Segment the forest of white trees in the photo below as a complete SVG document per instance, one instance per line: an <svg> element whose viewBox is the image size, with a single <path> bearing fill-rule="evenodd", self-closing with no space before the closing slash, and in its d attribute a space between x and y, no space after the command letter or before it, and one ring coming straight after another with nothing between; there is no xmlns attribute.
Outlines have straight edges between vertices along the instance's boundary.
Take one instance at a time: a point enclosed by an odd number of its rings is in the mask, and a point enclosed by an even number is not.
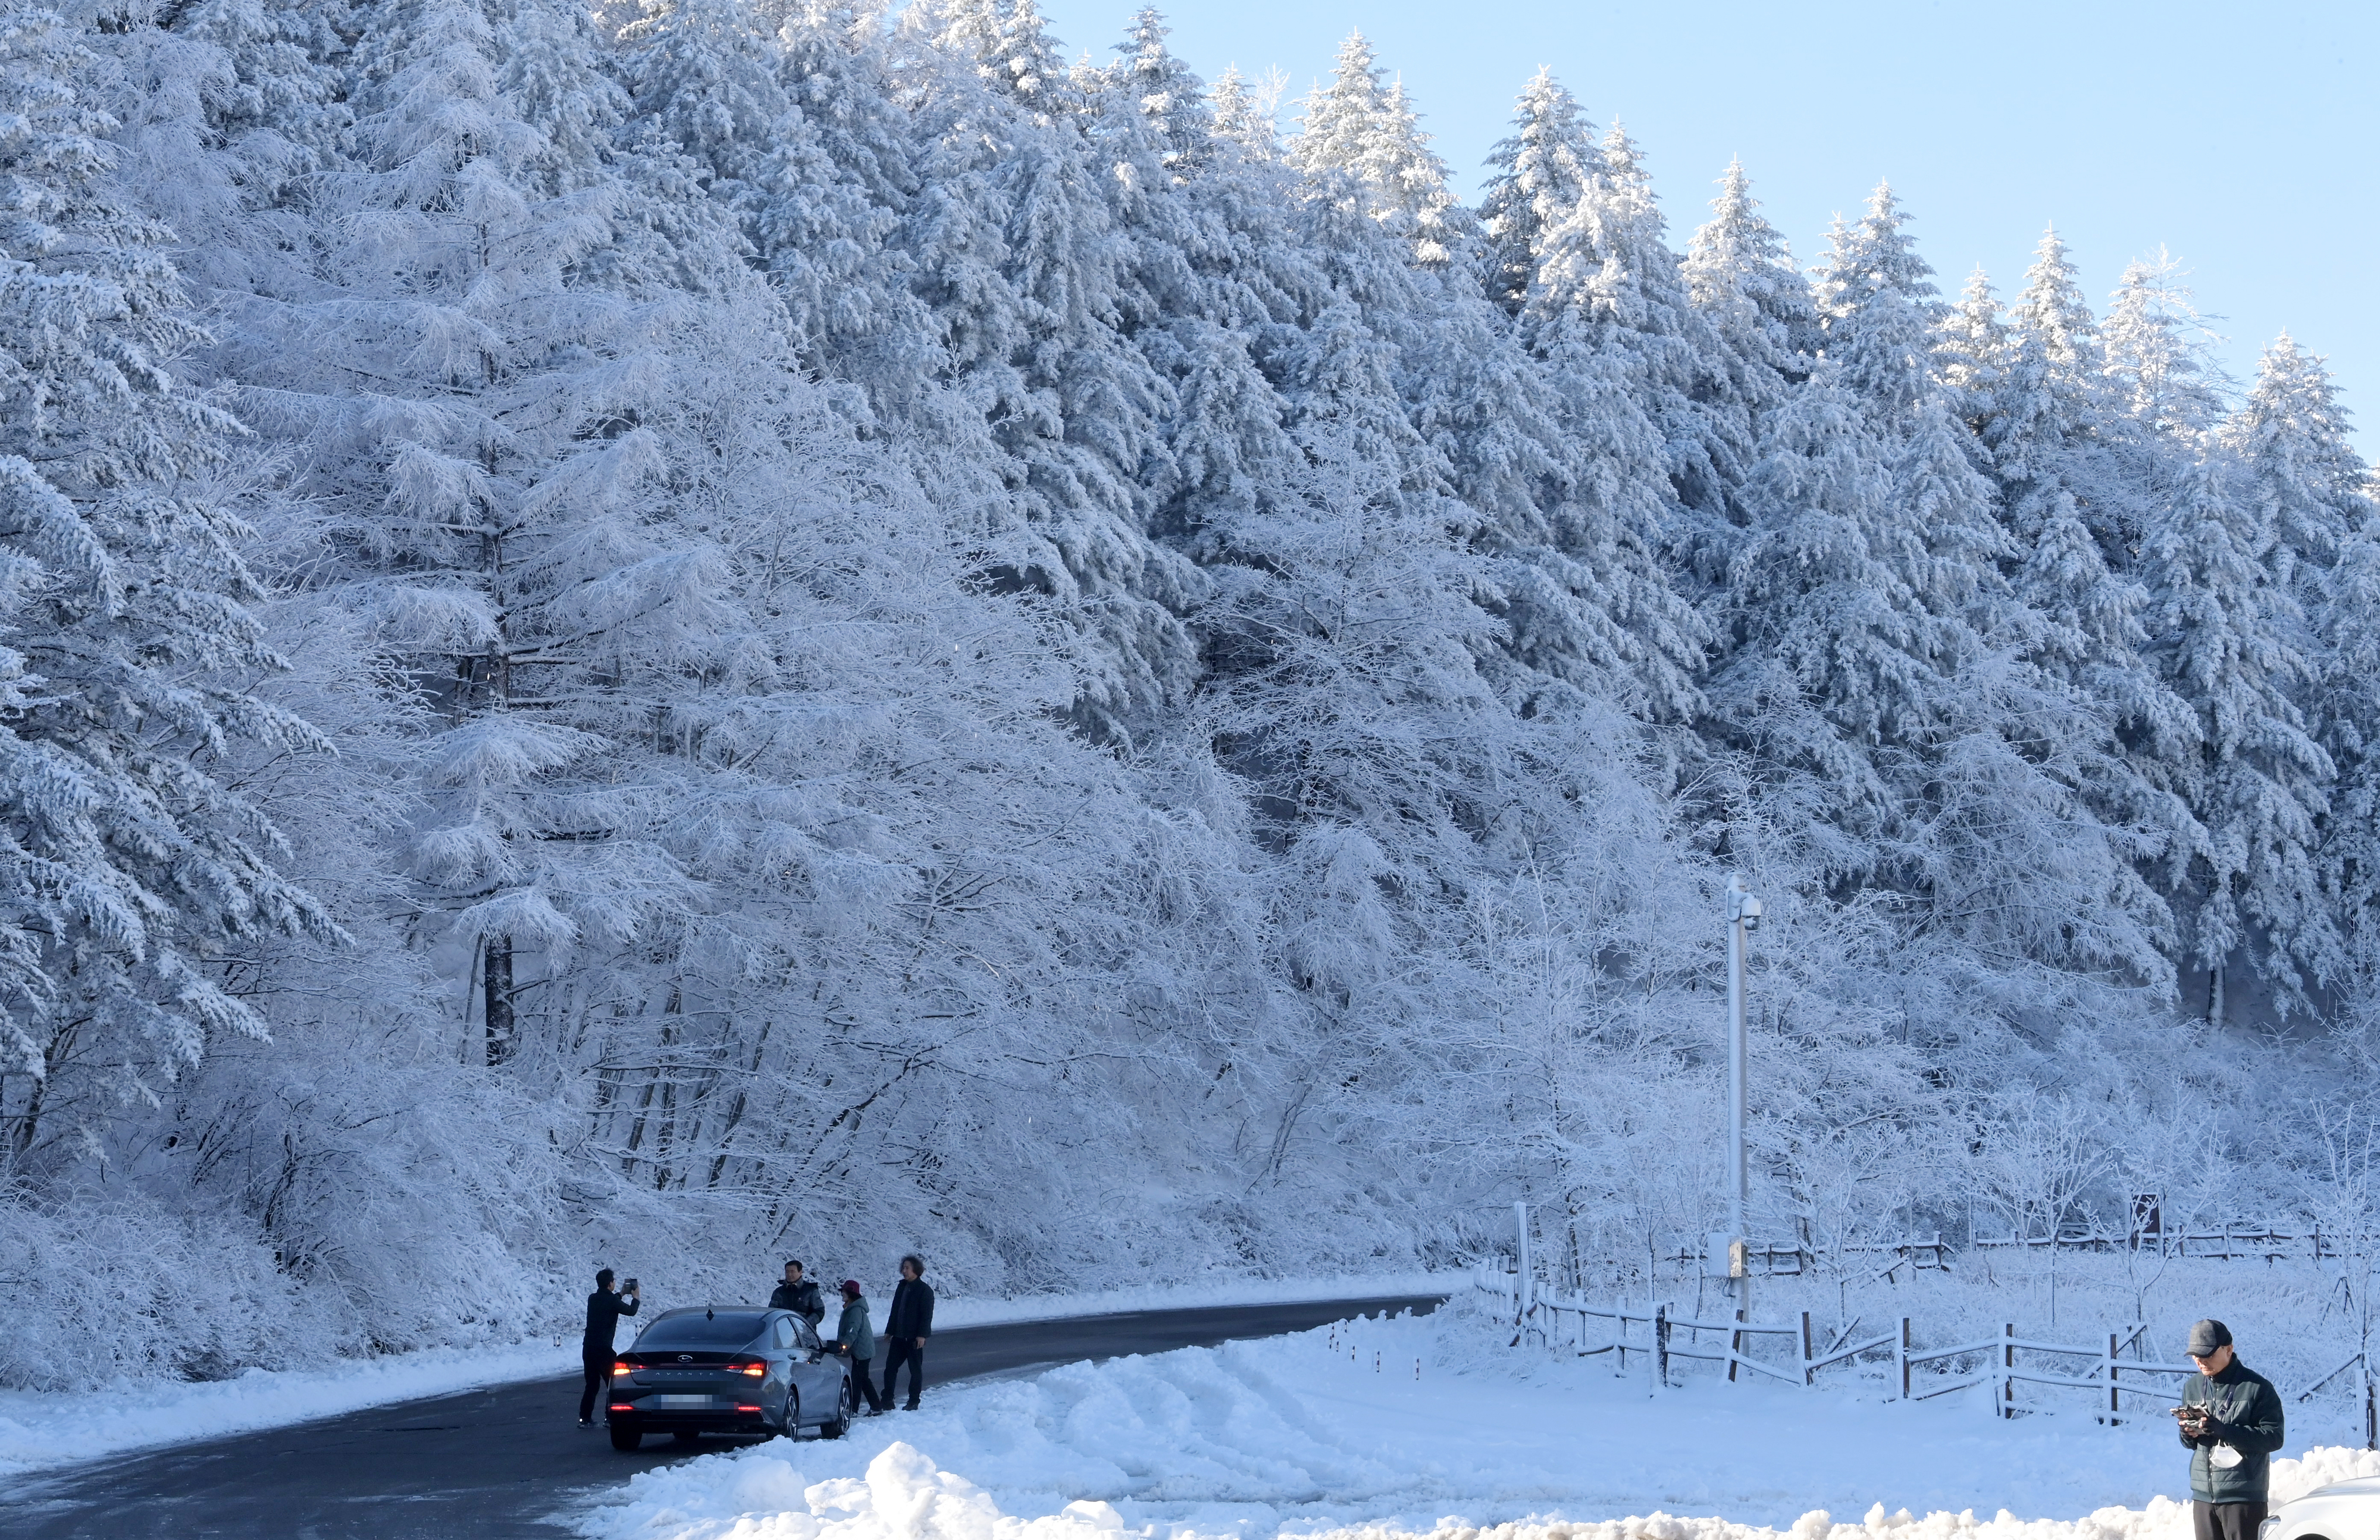
<svg viewBox="0 0 2380 1540"><path fill-rule="evenodd" d="M2095 312L2055 233L2014 284L1945 293L1886 187L1803 267L1730 165L1704 217L1671 224L1635 145L1545 74L1524 83L1478 207L1460 202L1407 95L1358 36L1301 107L1237 75L1198 81L1146 11L1106 63L1067 63L1028 0L654 0L591 11L564 0L6 0L0 6L0 1383L40 1387L517 1338L562 1320L604 1261L677 1298L749 1291L787 1255L871 1279L910 1247L963 1293L1450 1262L1529 1198L1574 1276L1706 1231L1718 1206L1724 880L1742 869L1767 902L1754 959L1757 1229L1819 1246L1910 1228L2042 1228L2157 1192L2176 1221L2332 1209L2380 1032L2380 524L2323 359L2285 335L2247 384L2225 378L2174 262L2143 260Z"/></svg>

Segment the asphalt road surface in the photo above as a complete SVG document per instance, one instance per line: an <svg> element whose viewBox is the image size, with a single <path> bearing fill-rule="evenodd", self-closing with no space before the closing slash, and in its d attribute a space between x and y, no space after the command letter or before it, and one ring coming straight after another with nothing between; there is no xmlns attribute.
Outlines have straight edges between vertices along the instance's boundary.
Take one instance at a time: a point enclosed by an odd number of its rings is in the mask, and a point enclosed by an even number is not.
<svg viewBox="0 0 2380 1540"><path fill-rule="evenodd" d="M633 1454L612 1449L602 1430L574 1425L579 1380L573 1377L509 1384L42 1473L0 1491L0 1535L9 1540L562 1540L557 1521L592 1491L622 1482L637 1472L694 1456L666 1439ZM955 1380L1087 1358L1106 1358L1293 1332L1355 1316L1435 1307L1440 1296L1384 1298L1156 1311L942 1330L928 1348L929 1395Z"/></svg>

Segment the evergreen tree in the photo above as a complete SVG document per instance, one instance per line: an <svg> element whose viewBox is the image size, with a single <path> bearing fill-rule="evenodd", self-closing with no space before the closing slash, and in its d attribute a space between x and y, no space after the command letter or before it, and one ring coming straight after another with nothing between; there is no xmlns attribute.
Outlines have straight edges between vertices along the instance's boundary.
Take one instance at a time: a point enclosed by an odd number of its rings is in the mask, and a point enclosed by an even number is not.
<svg viewBox="0 0 2380 1540"><path fill-rule="evenodd" d="M1234 65L1217 79L1211 91L1216 136L1237 146L1241 153L1257 161L1269 161L1279 155L1279 136L1274 118L1257 92Z"/></svg>
<svg viewBox="0 0 2380 1540"><path fill-rule="evenodd" d="M1860 223L1847 225L1839 218L1830 233L1828 254L1817 275L1816 297L1823 324L1825 354L1840 366L1841 383L1865 404L1881 426L1905 427L1935 389L1934 353L1944 312L1930 270L1902 228L1910 220L1887 183L1878 185Z"/></svg>
<svg viewBox="0 0 2380 1540"><path fill-rule="evenodd" d="M880 18L819 5L786 18L778 34L778 84L788 108L770 135L771 147L746 208L748 236L784 302L804 364L824 378L857 386L878 421L918 427L917 443L951 446L937 479L965 475L958 463L988 442L980 416L936 387L945 382L937 324L912 286L913 260L900 236L920 188L908 116L896 102Z"/></svg>
<svg viewBox="0 0 2380 1540"><path fill-rule="evenodd" d="M1301 128L1287 146L1289 164L1312 178L1343 175L1359 188L1367 212L1409 245L1415 261L1431 266L1448 261L1463 237L1463 213L1446 185L1447 168L1428 145L1401 83L1388 83L1386 69L1377 64L1370 44L1358 30L1342 42L1330 83L1318 84L1306 101Z"/></svg>
<svg viewBox="0 0 2380 1540"><path fill-rule="evenodd" d="M1148 537L1152 487L1164 478L1163 423L1172 407L1171 385L1123 332L1135 254L1089 132L1099 120L1087 98L1048 99L1032 67L1014 71L997 60L1056 55L1028 6L1005 15L990 75L939 63L920 82L917 125L926 145L917 164L928 193L912 206L900 240L915 264L912 289L930 309L953 384L988 428L1003 484L990 514L987 547L1001 579L1052 595L1080 630L1089 668L1078 714L1089 731L1123 740L1186 687L1194 649L1181 616L1201 591L1195 568ZM945 30L973 37L979 5L946 6Z"/></svg>
<svg viewBox="0 0 2380 1540"><path fill-rule="evenodd" d="M2262 357L2258 376L2240 413L2223 428L2223 437L2241 460L2255 519L2274 535L2270 565L2273 580L2302 611L2308 634L2303 641L2316 675L2304 698L2308 724L2337 769L2337 780L2324 837L2323 873L2325 890L2341 900L2341 924L2369 933L2374 899L2380 894L2380 845L2375 845L2375 794L2380 792L2380 675L2371 619L2380 590L2380 518L2375 518L2369 470L2349 437L2349 418L2323 358L2308 353L2285 333Z"/></svg>
<svg viewBox="0 0 2380 1540"><path fill-rule="evenodd" d="M2194 466L2150 530L2141 563L2150 591L2150 649L2170 685L2196 712L2198 749L2180 786L2205 833L2196 847L2174 853L2173 880L2190 909L2186 957L2208 980L2207 1017L2226 1020L2224 971L2235 957L2245 957L2277 986L2285 1009L2313 980L2332 976L2338 967L2336 923L2322 903L2315 848L2334 764L2307 731L2296 698L2313 673L2300 645L2302 612L2272 567L2276 529L2245 489L2228 482L2221 461Z"/></svg>
<svg viewBox="0 0 2380 1540"><path fill-rule="evenodd" d="M1603 382L1617 387L1648 421L1658 460L1651 466L1622 461L1619 468L1660 512L1641 525L1667 546L1708 570L1723 560L1742 513L1733 503L1754 455L1751 403L1730 394L1730 381L1738 370L1706 315L1693 302L1680 261L1665 243L1664 224L1632 141L1616 127L1599 148L1599 168L1570 218L1548 235L1522 330L1565 396L1584 403ZM1573 426L1573 433L1594 443L1597 430ZM1619 446L1609 435L1597 448Z"/></svg>
<svg viewBox="0 0 2380 1540"><path fill-rule="evenodd" d="M2219 368L2206 353L2213 335L2193 303L2179 264L2161 248L2155 255L2127 265L2103 330L2108 376L2125 412L2155 434L2187 441L2210 430L2223 414L2224 382Z"/></svg>
<svg viewBox="0 0 2380 1540"><path fill-rule="evenodd" d="M2372 515L2368 468L2352 446L2347 419L2324 358L2306 352L2285 332L2260 358L2258 376L2240 414L2225 427L2225 437L2247 468L2259 517L2276 535L2280 580L2312 606L2323 602L2323 576L2336 564L2346 540L2367 532Z"/></svg>
<svg viewBox="0 0 2380 1540"><path fill-rule="evenodd" d="M2009 359L2010 337L1997 293L1988 274L1979 265L1972 273L1937 348L1943 380L1956 412L1980 442L1997 430L1999 398Z"/></svg>
<svg viewBox="0 0 2380 1540"><path fill-rule="evenodd" d="M1805 378L1820 345L1818 320L1806 281L1794 266L1788 243L1761 212L1740 161L1731 162L1720 182L1721 193L1712 203L1713 217L1694 233L1683 270L1694 301L1710 320L1737 371L1730 382L1733 395L1754 412L1776 404L1791 385Z"/></svg>
<svg viewBox="0 0 2380 1540"><path fill-rule="evenodd" d="M1543 67L1524 87L1512 115L1513 133L1495 145L1487 163L1493 173L1483 194L1478 219L1485 237L1483 280L1487 295L1509 314L1518 314L1537 277L1548 233L1573 215L1601 168L1601 156L1581 106Z"/></svg>
<svg viewBox="0 0 2380 1540"><path fill-rule="evenodd" d="M6 811L0 961L7 1073L33 1076L35 1094L12 1118L7 1160L29 1177L95 1153L110 1119L159 1096L224 1037L263 1035L261 1014L229 992L212 960L227 946L264 935L335 931L323 908L279 871L280 836L219 771L244 741L304 751L323 746L312 729L255 693L249 681L279 666L252 607L260 593L243 558L242 479L227 463L239 425L176 376L175 359L202 341L165 250L171 233L128 205L110 185L115 122L99 107L100 61L53 13L18 6L0 15L0 111L12 127L0 144L0 475L9 635L0 662L9 725L0 739L0 800Z"/></svg>
<svg viewBox="0 0 2380 1540"><path fill-rule="evenodd" d="M623 30L619 39L628 56L624 79L638 116L698 165L712 195L733 208L749 201L791 105L777 79L775 53L738 0L643 0L644 16Z"/></svg>

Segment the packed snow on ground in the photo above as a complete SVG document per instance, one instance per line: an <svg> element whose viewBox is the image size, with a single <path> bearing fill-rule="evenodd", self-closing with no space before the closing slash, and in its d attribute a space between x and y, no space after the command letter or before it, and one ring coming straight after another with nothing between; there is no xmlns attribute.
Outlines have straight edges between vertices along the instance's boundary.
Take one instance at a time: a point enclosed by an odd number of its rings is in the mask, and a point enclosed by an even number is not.
<svg viewBox="0 0 2380 1540"><path fill-rule="evenodd" d="M1459 1309L1434 1319L1360 1323L1280 1339L1087 1364L931 1392L925 1411L861 1421L844 1441L749 1446L641 1474L574 1520L589 1540L1111 1540L1121 1534L1216 1540L2188 1540L2185 1455L2161 1417L2113 1429L2095 1425L2079 1400L2073 1413L1996 1422L1980 1400L1898 1404L1860 1385L1812 1391L1705 1377L1657 1393L1639 1373L1615 1378L1605 1360L1519 1359ZM2380 1473L2380 1455L2313 1449L2275 1465L2276 1498L2353 1473Z"/></svg>
<svg viewBox="0 0 2380 1540"><path fill-rule="evenodd" d="M0 1391L0 1476L135 1450L314 1420L373 1407L517 1380L578 1374L577 1340L550 1339L492 1348L443 1349L293 1370L251 1369L227 1380L199 1383L122 1380L95 1392ZM1222 1280L1179 1286L1007 1299L953 1299L938 1303L937 1326L942 1328L1153 1309L1400 1295L1463 1286L1425 1273L1317 1279ZM619 1334L623 1344L633 1335L633 1319Z"/></svg>

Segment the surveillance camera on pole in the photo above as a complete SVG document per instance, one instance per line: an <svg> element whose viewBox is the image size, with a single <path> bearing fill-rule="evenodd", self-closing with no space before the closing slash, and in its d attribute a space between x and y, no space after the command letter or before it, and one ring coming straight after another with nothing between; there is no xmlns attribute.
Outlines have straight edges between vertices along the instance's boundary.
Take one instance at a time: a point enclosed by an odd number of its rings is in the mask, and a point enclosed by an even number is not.
<svg viewBox="0 0 2380 1540"><path fill-rule="evenodd" d="M1706 1271L1729 1279L1740 1307L1749 1313L1748 1215L1748 1172L1745 1132L1748 1111L1748 1047L1746 962L1747 938L1756 931L1764 910L1741 874L1733 874L1728 884L1730 1053L1729 1104L1729 1231L1714 1238L1706 1248Z"/></svg>

